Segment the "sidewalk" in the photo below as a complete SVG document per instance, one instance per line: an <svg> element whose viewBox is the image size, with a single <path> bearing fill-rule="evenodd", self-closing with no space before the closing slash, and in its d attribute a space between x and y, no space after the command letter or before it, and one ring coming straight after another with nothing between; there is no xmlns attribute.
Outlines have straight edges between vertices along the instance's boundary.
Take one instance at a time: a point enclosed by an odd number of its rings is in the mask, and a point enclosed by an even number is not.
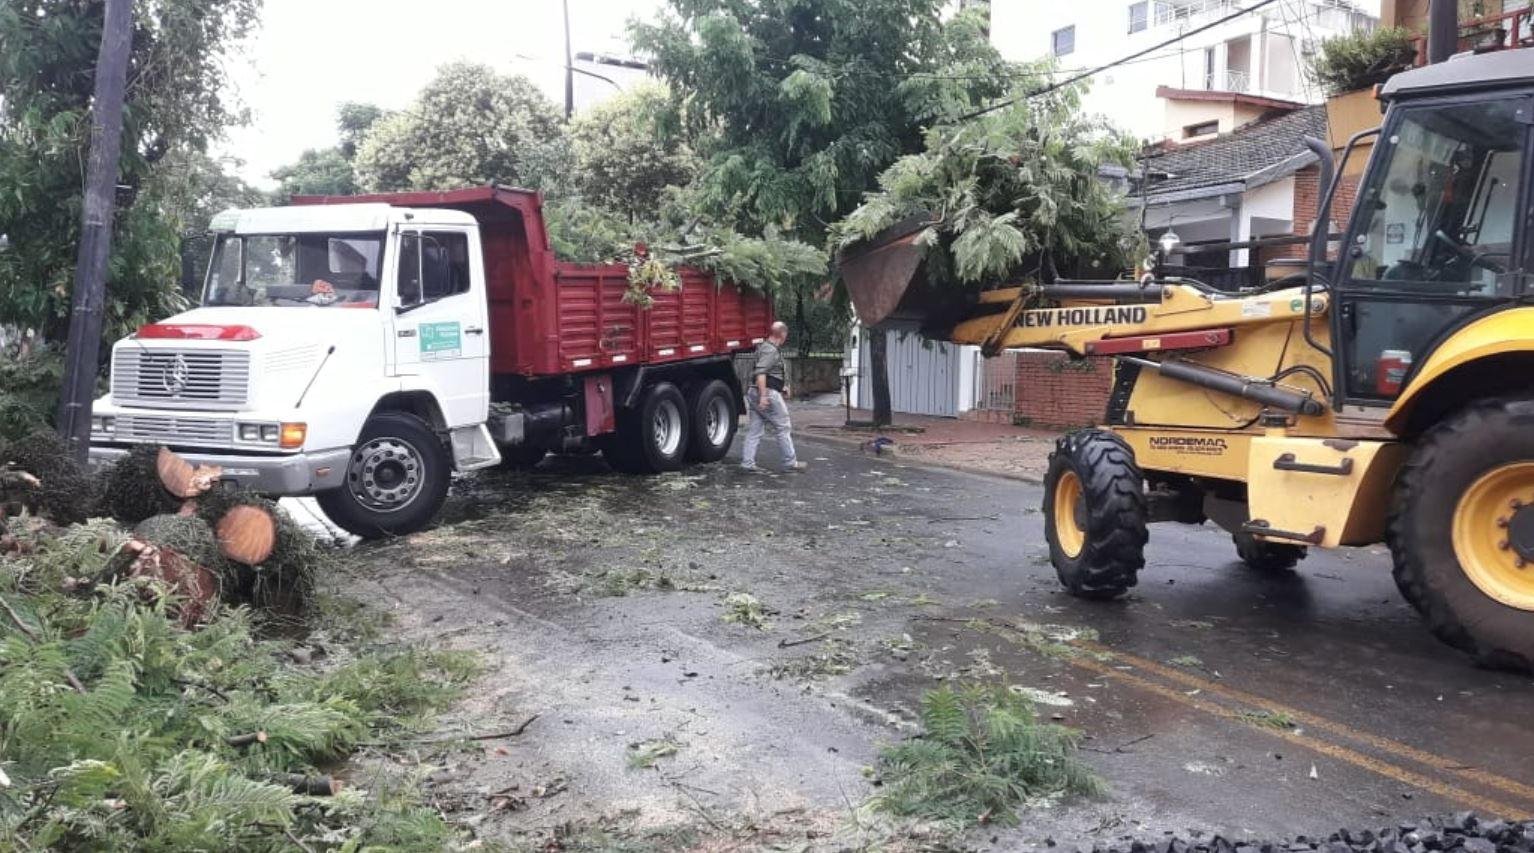
<svg viewBox="0 0 1534 853"><path fill-rule="evenodd" d="M807 437L864 447L867 452L874 452L867 445L881 435L894 443L882 451L913 463L946 467L1038 483L1042 481L1058 433L1001 424L931 416L896 414L893 427L880 431L865 428L845 429L846 411L843 407L793 401L790 406L795 433ZM854 409L852 416L855 421L870 422L871 412Z"/></svg>

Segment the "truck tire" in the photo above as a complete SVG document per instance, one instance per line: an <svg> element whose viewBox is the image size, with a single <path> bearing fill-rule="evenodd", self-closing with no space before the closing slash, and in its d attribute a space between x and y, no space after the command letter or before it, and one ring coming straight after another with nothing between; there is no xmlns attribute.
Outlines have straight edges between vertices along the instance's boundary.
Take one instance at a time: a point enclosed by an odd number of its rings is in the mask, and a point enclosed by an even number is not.
<svg viewBox="0 0 1534 853"><path fill-rule="evenodd" d="M604 455L613 468L628 473L657 473L679 470L685 461L688 444L690 419L684 398L676 386L668 382L659 382L644 389L638 406L619 412L617 433L604 449Z"/></svg>
<svg viewBox="0 0 1534 853"><path fill-rule="evenodd" d="M1485 666L1534 671L1534 399L1500 399L1475 403L1425 432L1399 474L1386 532L1397 584L1418 608L1432 633L1444 642L1469 653Z"/></svg>
<svg viewBox="0 0 1534 853"><path fill-rule="evenodd" d="M1298 562L1307 556L1307 547L1289 544L1276 543L1258 539L1250 533L1237 533L1231 534L1238 556L1250 568L1267 573L1277 573L1286 572L1294 568Z"/></svg>
<svg viewBox="0 0 1534 853"><path fill-rule="evenodd" d="M689 406L691 432L687 452L688 459L702 463L716 462L726 455L737 431L740 413L736 395L727 383L718 379L701 384L690 397Z"/></svg>
<svg viewBox="0 0 1534 853"><path fill-rule="evenodd" d="M1042 508L1051 561L1061 582L1072 595L1092 599L1112 599L1137 584L1137 574L1144 564L1143 550L1148 537L1142 474L1134 461L1132 449L1117 434L1101 429L1084 429L1060 438L1049 460Z"/></svg>
<svg viewBox="0 0 1534 853"><path fill-rule="evenodd" d="M401 412L385 412L373 415L364 426L350 458L344 487L316 495L319 505L336 524L365 540L407 534L422 529L435 517L446 499L450 478L451 460L441 439L417 415Z"/></svg>

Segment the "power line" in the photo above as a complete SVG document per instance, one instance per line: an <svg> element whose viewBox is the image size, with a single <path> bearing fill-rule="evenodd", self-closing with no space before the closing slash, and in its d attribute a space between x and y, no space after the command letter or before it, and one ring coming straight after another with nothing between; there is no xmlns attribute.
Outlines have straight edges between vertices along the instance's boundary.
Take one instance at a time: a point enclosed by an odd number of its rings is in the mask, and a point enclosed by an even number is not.
<svg viewBox="0 0 1534 853"><path fill-rule="evenodd" d="M1122 65L1156 51L1181 42L1189 37L1206 31L1275 3L1278 0L1260 0L1255 4L1183 33L1175 37L1087 71L1041 88L971 112L957 118L955 122L967 121L1026 100L1055 91L1112 68Z"/></svg>

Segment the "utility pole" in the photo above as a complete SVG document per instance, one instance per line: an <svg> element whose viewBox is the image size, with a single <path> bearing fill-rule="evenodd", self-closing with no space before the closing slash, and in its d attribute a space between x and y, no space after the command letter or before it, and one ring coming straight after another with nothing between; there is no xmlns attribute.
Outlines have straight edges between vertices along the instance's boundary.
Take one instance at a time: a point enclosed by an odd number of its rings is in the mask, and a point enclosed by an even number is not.
<svg viewBox="0 0 1534 853"><path fill-rule="evenodd" d="M1458 0L1430 0L1429 11L1427 60L1429 64L1435 64L1446 60L1456 52L1458 43Z"/></svg>
<svg viewBox="0 0 1534 853"><path fill-rule="evenodd" d="M574 72L571 43L571 35L569 11L569 0L563 0L564 31L565 43L565 117L567 121L572 118L574 109Z"/></svg>
<svg viewBox="0 0 1534 853"><path fill-rule="evenodd" d="M122 118L128 60L131 50L132 0L106 0L95 78L89 161L83 202L81 236L77 254L62 393L58 414L58 429L77 459L84 463L88 452L91 409L94 396L103 320L105 281L110 247L121 146Z"/></svg>

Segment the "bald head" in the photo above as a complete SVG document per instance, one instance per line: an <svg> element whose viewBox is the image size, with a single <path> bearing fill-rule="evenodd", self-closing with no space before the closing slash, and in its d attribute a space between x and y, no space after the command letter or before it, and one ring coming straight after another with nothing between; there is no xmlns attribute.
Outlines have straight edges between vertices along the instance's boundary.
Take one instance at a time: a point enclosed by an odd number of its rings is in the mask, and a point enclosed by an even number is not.
<svg viewBox="0 0 1534 853"><path fill-rule="evenodd" d="M774 344L780 346L787 340L789 333L789 329L786 323L781 321L776 321L770 326L769 338Z"/></svg>

